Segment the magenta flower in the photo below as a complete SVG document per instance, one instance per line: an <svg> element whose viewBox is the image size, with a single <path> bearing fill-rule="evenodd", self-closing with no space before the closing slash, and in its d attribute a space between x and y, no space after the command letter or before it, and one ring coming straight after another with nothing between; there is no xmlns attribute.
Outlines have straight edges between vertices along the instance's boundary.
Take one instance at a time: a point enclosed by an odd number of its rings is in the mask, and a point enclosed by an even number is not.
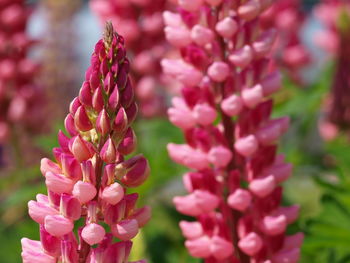
<svg viewBox="0 0 350 263"><path fill-rule="evenodd" d="M23 262L31 263L44 262L85 262L94 263L127 262L132 244L131 239L136 236L140 228L146 224L150 217L151 212L150 207L136 208L138 193L128 193L127 189L141 185L147 178L149 171L148 162L141 154L128 159L124 157L134 151L136 140L133 130L130 126L135 118L137 111L132 88L128 75L130 64L125 55L124 41L122 37L115 33L111 24L107 23L104 38L97 43L91 59L91 64L86 73L84 82L78 96L71 102L70 111L65 120L65 126L69 136L60 131L58 135L59 148L54 148L55 163L45 157L41 162L41 169L48 191L47 195L38 194L36 200L28 202L29 216L40 225L40 241L33 241L26 238L22 238L22 254ZM78 229L78 240L74 230L75 222L82 217L84 225ZM122 241L113 242L113 236Z"/></svg>
<svg viewBox="0 0 350 263"><path fill-rule="evenodd" d="M178 12L164 12L164 16L166 37L172 45L179 49L181 56L175 59L163 59L162 64L164 72L182 84L181 96L173 98L171 107L168 111L169 118L172 123L183 130L186 140L185 144L168 144L168 151L171 158L176 162L189 168L189 172L184 175L183 180L188 195L175 197L173 201L178 211L185 215L195 217L195 222L181 221L180 227L186 239L185 245L192 257L203 258L206 263L220 262L257 263L298 262L303 235L299 233L291 236L286 235L287 226L297 219L299 206L281 207L282 191L281 183L288 179L292 171L291 165L286 163L282 154L277 154L277 140L286 132L290 120L286 117L271 119L273 103L269 96L279 89L281 77L269 57L276 38L276 29L264 30L261 26L261 14L271 7L272 1L263 1L253 0L238 2L215 0L198 0L194 1L178 0Z"/></svg>
<svg viewBox="0 0 350 263"><path fill-rule="evenodd" d="M168 50L168 45L164 36L163 29L162 12L167 5L167 0L123 0L119 1L107 0L93 0L90 5L92 10L98 17L101 22L111 21L118 32L125 37L126 46L135 63L131 67L131 75L132 79L135 83L135 88L137 100L139 101L141 113L146 117L151 117L157 115L163 115L165 110L165 105L164 96L166 92L164 88L166 80L161 73L160 61Z"/></svg>

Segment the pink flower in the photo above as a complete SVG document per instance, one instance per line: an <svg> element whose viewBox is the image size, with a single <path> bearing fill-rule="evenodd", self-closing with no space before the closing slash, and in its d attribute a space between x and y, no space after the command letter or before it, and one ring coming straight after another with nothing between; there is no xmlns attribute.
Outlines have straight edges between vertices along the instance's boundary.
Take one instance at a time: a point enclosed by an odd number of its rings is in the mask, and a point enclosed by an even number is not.
<svg viewBox="0 0 350 263"><path fill-rule="evenodd" d="M129 158L125 157L134 151L136 138L134 132L130 126L135 118L136 106L133 96L134 92L128 76L129 62L125 55L124 40L113 29L111 24L107 22L103 40L97 42L91 61L92 65L86 74L86 78L78 96L71 102L70 111L65 122L66 129L72 138L66 136L60 131L58 137L60 147L55 149L54 154L56 163L45 158L41 161L41 171L45 177L45 182L48 189L48 196L42 195L37 195L37 201L28 202L29 214L40 226L40 241L31 241L27 239L22 239L22 254L23 262L90 262L114 261L127 262L132 244L129 240L136 236L140 228L148 222L151 216L150 207L136 208L137 194L126 194L127 188L141 185L147 178L149 174L149 166L147 161L141 154ZM107 224L112 233L123 242L114 242L111 233L106 233L103 224ZM84 225L75 233L75 222L81 218ZM99 83L103 83L103 98L101 87Z"/></svg>
<svg viewBox="0 0 350 263"><path fill-rule="evenodd" d="M221 0L204 0L200 1L177 1L178 6L177 13L164 12L164 19L167 26L190 32L190 40L174 46L179 56L176 60L162 59L163 72L180 82L181 95L173 99L172 106L168 112L170 121L183 130L185 139L183 144L168 143L168 155L175 161L191 170L183 176L183 182L188 195L174 197L173 202L178 212L195 218L192 222L181 221L180 225L189 254L206 262L274 263L281 262L296 262L302 239L299 235L289 237L285 235L287 226L296 220L298 215L298 206L281 207L282 189L281 185L291 174L292 166L286 163L282 155L276 155L278 139L287 131L289 124L289 118L272 119L273 101L268 97L281 88L281 75L275 65L270 62L271 52L276 52L276 39L279 35L273 24L265 25L262 16L277 5L276 1L261 1L257 0L241 1L231 5ZM294 12L286 12L286 22L281 18L278 24L281 28L295 26ZM290 56L297 67L303 64L306 57L299 52Z"/></svg>

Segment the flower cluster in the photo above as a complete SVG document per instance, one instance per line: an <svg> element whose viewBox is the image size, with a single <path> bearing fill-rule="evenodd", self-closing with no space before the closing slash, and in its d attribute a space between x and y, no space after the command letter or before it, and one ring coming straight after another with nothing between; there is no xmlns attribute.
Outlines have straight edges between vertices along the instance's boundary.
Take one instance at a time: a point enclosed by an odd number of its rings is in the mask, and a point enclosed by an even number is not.
<svg viewBox="0 0 350 263"><path fill-rule="evenodd" d="M322 136L326 139L331 139L337 135L339 129L346 131L350 131L350 79L348 75L348 70L350 66L350 48L348 44L350 40L350 3L337 0L321 1L314 9L315 16L322 22L324 26L323 30L317 33L314 40L322 48L328 52L329 55L335 59L335 72L330 95L325 107L326 114L325 118L321 120L320 131Z"/></svg>
<svg viewBox="0 0 350 263"><path fill-rule="evenodd" d="M42 122L43 115L40 109L43 105L42 92L33 82L38 70L38 65L27 57L28 50L33 43L26 35L26 26L29 13L24 0L6 0L0 2L0 143L4 143L8 141L14 130L19 127L26 128L28 132L35 132L43 125L37 125Z"/></svg>
<svg viewBox="0 0 350 263"><path fill-rule="evenodd" d="M103 22L107 20L111 21L116 28L125 38L127 48L134 58L135 63L131 66L133 80L136 84L136 94L140 104L141 113L145 116L149 117L162 114L165 106L164 99L164 86L165 80L161 74L160 60L167 51L167 43L165 40L163 30L162 12L166 6L167 0L124 0L120 1L106 0L93 0L91 3L91 8Z"/></svg>
<svg viewBox="0 0 350 263"><path fill-rule="evenodd" d="M181 96L173 98L171 107L168 111L169 118L172 123L183 130L187 144L168 144L169 155L174 161L191 169L182 179L189 195L175 197L174 202L177 210L183 214L195 217L196 221L191 222L185 221L180 222L180 227L186 239L185 244L191 255L198 258L204 258L206 263L248 263L263 263L298 262L303 234L286 235L286 227L295 221L298 215L298 206L281 207L282 191L281 185L291 174L292 166L285 162L283 155L277 153L277 141L287 130L290 120L286 117L271 119L273 103L269 96L279 89L281 77L273 62L268 59L276 37L276 29L262 30L260 16L274 1L262 0L234 1L212 0L178 0L178 12L164 12L165 30L167 40L181 52L181 59L162 59L162 65L164 72L176 78L183 86Z"/></svg>
<svg viewBox="0 0 350 263"><path fill-rule="evenodd" d="M310 64L310 55L306 47L302 42L300 35L306 20L304 12L302 10L302 0L276 0L270 8L265 11L261 16L261 24L263 29L276 28L278 31L278 36L274 46L275 59L278 61L280 67L286 71L290 78L298 82L302 82L302 78L300 75L302 68Z"/></svg>
<svg viewBox="0 0 350 263"><path fill-rule="evenodd" d="M148 161L140 154L128 159L124 157L134 152L136 140L135 134L130 126L135 119L137 108L134 99L134 93L128 74L130 65L126 55L123 38L115 33L111 24L107 23L104 38L97 43L91 59L91 65L86 72L85 79L78 96L71 102L70 111L65 120L65 128L69 135L67 137L61 130L58 135L59 148L53 148L56 163L44 157L41 162L41 169L48 191L48 195L38 194L35 200L28 203L30 217L40 225L40 241L34 241L26 238L22 238L22 261L27 263L48 262L65 262L76 263L81 262L98 263L127 262L132 243L131 239L136 236L140 228L146 224L150 217L150 207L136 208L137 193L127 193L127 189L138 186L144 182L149 173ZM78 240L74 232L75 222L81 218L83 226L78 229ZM107 228L111 228L111 233L106 233ZM118 238L120 242L114 242L114 237Z"/></svg>

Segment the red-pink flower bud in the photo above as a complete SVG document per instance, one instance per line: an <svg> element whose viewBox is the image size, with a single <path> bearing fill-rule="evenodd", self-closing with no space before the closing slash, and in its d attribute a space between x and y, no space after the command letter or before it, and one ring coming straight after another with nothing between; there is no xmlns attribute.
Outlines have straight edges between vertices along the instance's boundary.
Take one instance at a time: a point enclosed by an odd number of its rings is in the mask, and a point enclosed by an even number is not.
<svg viewBox="0 0 350 263"><path fill-rule="evenodd" d="M29 214L32 219L39 224L44 224L45 216L50 215L54 215L58 214L58 211L49 205L49 203L37 202L32 200L28 202L28 206Z"/></svg>
<svg viewBox="0 0 350 263"><path fill-rule="evenodd" d="M66 118L64 123L65 127L65 128L70 135L73 136L77 135L78 133L75 126L74 121L74 119L72 115L70 114L68 114Z"/></svg>
<svg viewBox="0 0 350 263"><path fill-rule="evenodd" d="M114 205L118 203L123 199L124 195L124 190L122 186L118 183L116 182L110 185L109 185L103 189L101 197L103 200L112 205Z"/></svg>
<svg viewBox="0 0 350 263"><path fill-rule="evenodd" d="M136 187L142 184L147 178L149 176L150 170L148 162L142 155L138 155L138 156L133 157L121 165L127 170L126 174L122 177L121 182L129 187Z"/></svg>
<svg viewBox="0 0 350 263"><path fill-rule="evenodd" d="M66 194L62 194L61 196L60 207L60 214L67 218L68 218L74 221L79 219L81 215L81 205L78 199L70 195Z"/></svg>
<svg viewBox="0 0 350 263"><path fill-rule="evenodd" d="M133 219L126 219L122 221L121 221L115 225L112 226L112 232L114 236L124 241L127 240L129 240L135 237L137 234L139 230L139 226L138 225L137 220Z"/></svg>
<svg viewBox="0 0 350 263"><path fill-rule="evenodd" d="M136 146L136 137L132 128L128 128L128 129L123 139L118 146L118 152L119 152L124 155L126 155L130 154L135 150Z"/></svg>
<svg viewBox="0 0 350 263"><path fill-rule="evenodd" d="M250 233L238 242L238 245L241 250L246 254L250 256L253 256L257 254L261 249L263 245L263 242L260 236L254 232L252 232Z"/></svg>
<svg viewBox="0 0 350 263"><path fill-rule="evenodd" d="M74 122L76 127L81 131L88 131L92 129L93 127L93 126L86 112L85 107L81 106L77 109L77 110L74 116Z"/></svg>
<svg viewBox="0 0 350 263"><path fill-rule="evenodd" d="M47 232L42 224L40 226L40 239L42 246L47 253L55 257L57 257L60 255L61 249L60 239L56 237L51 235Z"/></svg>
<svg viewBox="0 0 350 263"><path fill-rule="evenodd" d="M72 189L73 189L74 181L65 176L61 174L59 174L53 173L49 171L45 175L46 180L45 181L47 188L52 191L58 194L67 193L71 193Z"/></svg>
<svg viewBox="0 0 350 263"><path fill-rule="evenodd" d="M55 163L49 159L47 158L43 158L41 159L40 170L43 175L44 175L49 171L53 173L60 173L62 172L60 167Z"/></svg>
<svg viewBox="0 0 350 263"><path fill-rule="evenodd" d="M69 146L70 150L73 154L76 159L80 162L90 159L93 155L86 141L79 135L80 136L73 137L70 141Z"/></svg>
<svg viewBox="0 0 350 263"><path fill-rule="evenodd" d="M115 162L116 158L116 151L114 143L111 138L108 138L104 145L103 146L100 152L100 156L103 161L109 164Z"/></svg>
<svg viewBox="0 0 350 263"><path fill-rule="evenodd" d="M111 129L110 120L110 119L106 110L104 108L99 114L97 119L96 122L96 128L99 133L104 136L105 135L109 133Z"/></svg>
<svg viewBox="0 0 350 263"><path fill-rule="evenodd" d="M195 239L200 237L203 236L204 232L203 228L201 223L197 222L193 222L181 221L180 224L179 224L182 231L183 236L187 238L188 239Z"/></svg>
<svg viewBox="0 0 350 263"><path fill-rule="evenodd" d="M85 81L82 86L79 92L79 99L82 104L86 106L92 106L92 95L91 88L89 82L87 82Z"/></svg>
<svg viewBox="0 0 350 263"><path fill-rule="evenodd" d="M132 218L137 220L138 224L138 225L140 228L147 224L151 217L152 210L150 206L145 206L141 208L135 210L132 216Z"/></svg>
<svg viewBox="0 0 350 263"><path fill-rule="evenodd" d="M127 115L124 108L122 107L121 107L118 112L115 119L114 123L113 128L116 132L121 133L125 131L128 125L128 120Z"/></svg>
<svg viewBox="0 0 350 263"><path fill-rule="evenodd" d="M93 108L98 112L99 112L103 109L104 103L103 98L102 91L101 87L98 87L94 92L93 94L92 101Z"/></svg>

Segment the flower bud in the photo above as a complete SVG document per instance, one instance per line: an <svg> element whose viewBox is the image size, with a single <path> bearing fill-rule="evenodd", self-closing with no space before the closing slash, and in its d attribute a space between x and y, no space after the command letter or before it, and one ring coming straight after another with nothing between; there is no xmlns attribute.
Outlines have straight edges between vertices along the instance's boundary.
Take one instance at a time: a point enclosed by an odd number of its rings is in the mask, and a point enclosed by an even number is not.
<svg viewBox="0 0 350 263"><path fill-rule="evenodd" d="M251 47L249 45L245 45L240 49L236 50L232 53L229 56L229 61L234 65L238 67L244 68L250 64L253 58L253 51Z"/></svg>
<svg viewBox="0 0 350 263"><path fill-rule="evenodd" d="M74 121L74 119L72 115L70 114L68 114L65 119L64 123L66 131L72 136L76 136L78 133L75 126Z"/></svg>
<svg viewBox="0 0 350 263"><path fill-rule="evenodd" d="M53 173L49 171L45 175L46 180L45 181L47 188L52 191L58 194L66 193L70 193L72 191L74 183L74 181L61 174L59 174Z"/></svg>
<svg viewBox="0 0 350 263"><path fill-rule="evenodd" d="M261 249L263 245L263 242L260 236L254 232L251 232L238 242L238 245L241 250L246 254L250 256L253 256L257 254Z"/></svg>
<svg viewBox="0 0 350 263"><path fill-rule="evenodd" d="M217 82L221 82L225 81L228 76L229 76L230 70L229 66L225 63L220 61L216 62L215 62L209 66L208 70L208 74L210 78Z"/></svg>
<svg viewBox="0 0 350 263"><path fill-rule="evenodd" d="M117 84L114 88L114 89L110 95L108 100L108 104L111 109L115 110L117 107L119 103L119 90Z"/></svg>
<svg viewBox="0 0 350 263"><path fill-rule="evenodd" d="M274 178L274 176L270 175L269 176L255 179L249 183L249 190L251 191L257 196L261 198L265 197L271 193L275 188L276 186L276 182Z"/></svg>
<svg viewBox="0 0 350 263"><path fill-rule="evenodd" d="M83 228L81 235L85 242L89 244L91 246L100 243L103 239L105 235L105 230L101 225L94 223L90 223Z"/></svg>
<svg viewBox="0 0 350 263"><path fill-rule="evenodd" d="M86 106L92 106L92 97L91 88L89 82L87 82L85 81L82 86L79 92L79 99L82 104Z"/></svg>
<svg viewBox="0 0 350 263"><path fill-rule="evenodd" d="M111 163L115 162L116 158L116 150L113 142L111 138L108 138L108 139L105 143L100 152L100 156L103 161L107 163Z"/></svg>
<svg viewBox="0 0 350 263"><path fill-rule="evenodd" d="M145 158L141 155L136 155L138 156L133 157L121 165L127 170L126 174L122 177L121 182L127 186L130 187L136 187L140 185L146 180L149 175L150 171L149 165L147 159Z"/></svg>
<svg viewBox="0 0 350 263"><path fill-rule="evenodd" d="M118 183L116 182L104 188L102 192L102 196L101 196L103 200L112 205L114 205L121 201L123 199L124 195L124 190L122 186Z"/></svg>
<svg viewBox="0 0 350 263"><path fill-rule="evenodd" d="M81 204L84 204L90 201L96 196L97 192L97 191L94 185L88 182L79 181L74 185L73 189L72 194L79 200Z"/></svg>
<svg viewBox="0 0 350 263"><path fill-rule="evenodd" d="M80 106L77 110L74 116L74 121L76 128L80 130L81 131L88 131L92 129L93 127L93 126L88 116L84 107L82 106Z"/></svg>
<svg viewBox="0 0 350 263"><path fill-rule="evenodd" d="M40 238L41 244L45 251L49 254L53 256L58 257L60 254L61 247L61 243L60 239L56 237L51 235L47 232L42 224L40 226Z"/></svg>
<svg viewBox="0 0 350 263"><path fill-rule="evenodd" d="M199 258L206 258L210 256L211 252L210 248L211 244L211 241L208 236L202 236L202 237L195 239L191 240L187 240L185 241L185 245L189 252L191 256Z"/></svg>
<svg viewBox="0 0 350 263"><path fill-rule="evenodd" d="M111 129L110 124L110 119L105 109L103 109L99 114L97 119L96 120L96 130L104 136L109 133Z"/></svg>
<svg viewBox="0 0 350 263"><path fill-rule="evenodd" d="M60 207L60 214L67 218L68 218L74 221L79 219L81 215L81 205L78 199L70 195L66 194L62 194L61 196Z"/></svg>
<svg viewBox="0 0 350 263"><path fill-rule="evenodd" d="M70 104L69 109L71 114L74 116L78 109L82 104L80 102L78 97L75 97Z"/></svg>
<svg viewBox="0 0 350 263"><path fill-rule="evenodd" d="M231 95L223 100L221 103L221 108L224 112L226 114L231 117L239 114L241 111L243 107L243 102L240 96L235 95Z"/></svg>
<svg viewBox="0 0 350 263"><path fill-rule="evenodd" d="M112 232L114 236L124 241L129 240L133 238L137 235L139 227L136 219L126 219L121 221L115 225L112 226Z"/></svg>
<svg viewBox="0 0 350 263"><path fill-rule="evenodd" d="M193 222L181 221L180 224L179 224L182 231L183 236L187 238L188 239L195 239L200 237L203 236L204 233L202 225L200 222Z"/></svg>
<svg viewBox="0 0 350 263"><path fill-rule="evenodd" d="M238 189L229 195L227 202L230 207L239 211L245 211L250 205L252 201L252 197L249 191L242 189Z"/></svg>

